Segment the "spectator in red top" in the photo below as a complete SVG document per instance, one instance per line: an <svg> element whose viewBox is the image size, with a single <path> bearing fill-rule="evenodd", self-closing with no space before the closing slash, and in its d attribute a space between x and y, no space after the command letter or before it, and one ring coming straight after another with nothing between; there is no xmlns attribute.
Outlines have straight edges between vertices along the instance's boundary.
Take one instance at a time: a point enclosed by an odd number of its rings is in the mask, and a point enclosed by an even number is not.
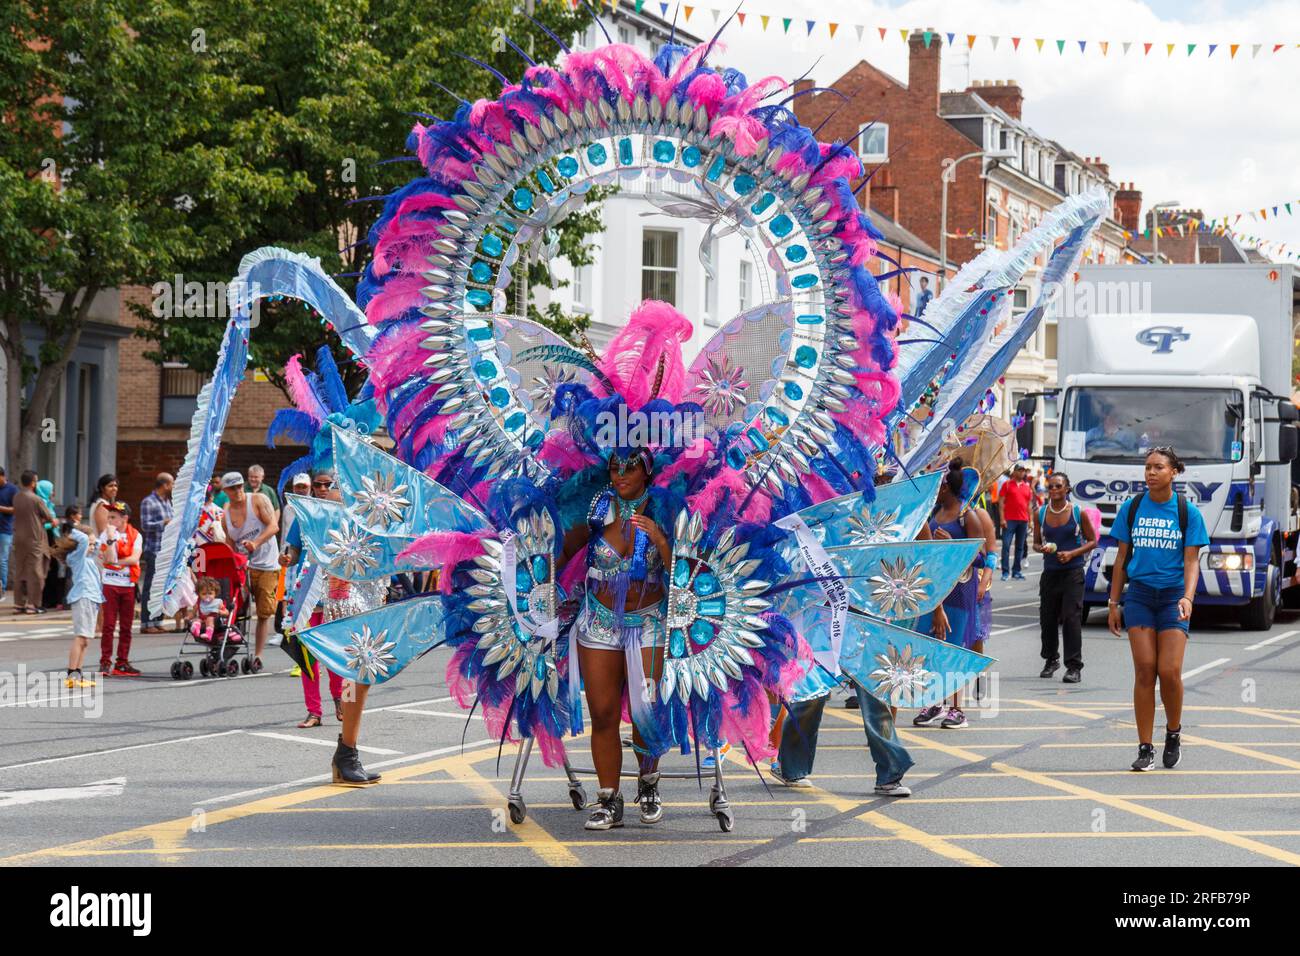
<svg viewBox="0 0 1300 956"><path fill-rule="evenodd" d="M1013 467L1010 479L1001 488L1002 580L1007 581L1009 576L1017 580L1025 580L1021 569L1026 539L1030 507L1034 492L1023 465L1018 464ZM1014 558L1012 552L1014 542Z"/></svg>

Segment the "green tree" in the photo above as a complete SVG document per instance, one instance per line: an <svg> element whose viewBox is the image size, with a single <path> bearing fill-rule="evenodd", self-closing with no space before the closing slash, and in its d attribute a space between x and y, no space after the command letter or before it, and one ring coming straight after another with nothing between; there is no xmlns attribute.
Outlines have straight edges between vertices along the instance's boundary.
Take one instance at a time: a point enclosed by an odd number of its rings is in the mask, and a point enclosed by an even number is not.
<svg viewBox="0 0 1300 956"><path fill-rule="evenodd" d="M432 116L450 118L460 104L456 96L472 101L499 93L499 80L456 54L473 55L515 80L528 64L503 41L506 36L539 62L554 60L561 50L522 13L520 0L477 0L473 3L420 0L296 0L267 3L256 0L211 0L194 4L198 21L207 25L208 55L233 85L253 91L248 101L234 103L212 121L257 171L292 185L292 190L255 204L245 212L239 247L219 246L195 260L188 273L201 281L226 281L235 273L241 253L261 245L278 245L317 256L349 293L370 257L365 238L382 205L366 199L386 195L422 173L404 145L414 123ZM288 301L262 305L259 326L250 341L250 361L275 379L290 357L326 339L326 333L302 307ZM211 369L222 323L189 318L152 321L144 333L156 343L155 358L180 359L201 370ZM590 260L589 233L599 228L599 217L590 205L561 225L561 254L577 263ZM588 13L556 4L539 4L532 14L558 36L569 37L587 21ZM569 331L574 317L540 316ZM546 271L533 268L530 281L547 281Z"/></svg>
<svg viewBox="0 0 1300 956"><path fill-rule="evenodd" d="M98 294L127 284L152 283L200 257L237 248L250 238L245 209L284 205L302 188L291 169L258 168L213 120L248 107L252 91L195 51L203 43L191 17L178 5L147 0L11 0L0 6L0 302L0 343L6 367L4 422L13 466L31 466L38 433Z"/></svg>

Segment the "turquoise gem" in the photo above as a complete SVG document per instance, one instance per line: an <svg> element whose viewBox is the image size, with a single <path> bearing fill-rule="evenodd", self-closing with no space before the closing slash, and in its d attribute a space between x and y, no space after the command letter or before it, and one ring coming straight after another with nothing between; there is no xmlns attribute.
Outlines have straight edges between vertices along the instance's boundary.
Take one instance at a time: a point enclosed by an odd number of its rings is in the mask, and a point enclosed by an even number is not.
<svg viewBox="0 0 1300 956"><path fill-rule="evenodd" d="M682 153L682 163L687 167L692 168L698 166L702 160L702 154L699 148L694 146L687 146Z"/></svg>
<svg viewBox="0 0 1300 956"><path fill-rule="evenodd" d="M804 325L815 325L823 323L824 317L820 315L812 314L805 314L796 316L796 323Z"/></svg>
<svg viewBox="0 0 1300 956"><path fill-rule="evenodd" d="M733 182L733 188L738 195L745 195L752 191L757 185L757 181L752 175L746 174L741 174L736 176Z"/></svg>
<svg viewBox="0 0 1300 956"><path fill-rule="evenodd" d="M603 145L599 143L593 143L587 147L587 156L589 161L594 165L602 165L607 161L608 157L607 151Z"/></svg>
<svg viewBox="0 0 1300 956"><path fill-rule="evenodd" d="M697 605L697 611L700 615L712 617L722 617L725 613L726 604L725 599L719 597L699 601Z"/></svg>
<svg viewBox="0 0 1300 956"><path fill-rule="evenodd" d="M544 440L544 435L540 430L535 430L526 437L525 444L535 451L540 448Z"/></svg>
<svg viewBox="0 0 1300 956"><path fill-rule="evenodd" d="M506 429L510 431L517 431L523 429L527 423L527 415L523 412L516 412L506 418L503 424ZM505 407L503 403L498 407Z"/></svg>
<svg viewBox="0 0 1300 956"><path fill-rule="evenodd" d="M470 291L466 294L466 298L469 303L477 308L486 308L492 305L492 294L486 290L476 289Z"/></svg>
<svg viewBox="0 0 1300 956"><path fill-rule="evenodd" d="M491 360L482 360L474 364L474 372L480 379L489 380L496 376L496 366Z"/></svg>
<svg viewBox="0 0 1300 956"><path fill-rule="evenodd" d="M746 457L745 452L733 445L727 449L726 458L729 466L735 470L743 469L746 463Z"/></svg>
<svg viewBox="0 0 1300 956"><path fill-rule="evenodd" d="M544 169L538 169L535 173L535 177L538 183L546 193L553 193L556 187L553 181Z"/></svg>
<svg viewBox="0 0 1300 956"><path fill-rule="evenodd" d="M565 177L570 178L577 174L579 168L579 164L576 158L570 156L566 156L559 159L557 163L557 170L559 174Z"/></svg>
<svg viewBox="0 0 1300 956"><path fill-rule="evenodd" d="M760 214L770 207L775 201L775 195L769 192L763 195L760 199L751 206L751 212L755 214Z"/></svg>
<svg viewBox="0 0 1300 956"><path fill-rule="evenodd" d="M787 214L783 213L773 218L769 225L771 232L778 237L784 237L792 231L794 223Z"/></svg>
<svg viewBox="0 0 1300 956"><path fill-rule="evenodd" d="M519 594L524 594L531 590L534 584L533 580L529 575L527 568L521 564L516 567L516 589Z"/></svg>
<svg viewBox="0 0 1300 956"><path fill-rule="evenodd" d="M818 283L819 279L817 273L805 273L794 278L791 283L793 287L800 289L805 289L813 287Z"/></svg>
<svg viewBox="0 0 1300 956"><path fill-rule="evenodd" d="M527 594L520 593L517 597L516 605L521 612L527 612L529 605Z"/></svg>
<svg viewBox="0 0 1300 956"><path fill-rule="evenodd" d="M803 389L795 382L785 382L783 388L786 398L792 401L799 401L803 396Z"/></svg>
<svg viewBox="0 0 1300 956"><path fill-rule="evenodd" d="M533 195L531 191L525 188L521 187L516 189L512 197L512 205L517 209L521 211L527 211L533 207Z"/></svg>
<svg viewBox="0 0 1300 956"><path fill-rule="evenodd" d="M717 592L720 587L719 581L715 575L709 572L703 572L698 574L694 583L693 588L695 594L702 597L706 597Z"/></svg>
<svg viewBox="0 0 1300 956"><path fill-rule="evenodd" d="M669 648L670 656L674 658L681 658L686 656L685 635L681 629L674 628L671 632Z"/></svg>
<svg viewBox="0 0 1300 956"><path fill-rule="evenodd" d="M500 257L503 251L503 243L500 237L492 234L485 234L480 243L480 247L485 255L494 258Z"/></svg>
<svg viewBox="0 0 1300 956"><path fill-rule="evenodd" d="M533 579L539 583L546 580L548 576L548 564L544 557L538 555L533 557L531 564Z"/></svg>
<svg viewBox="0 0 1300 956"><path fill-rule="evenodd" d="M689 580L690 576L690 565L685 561L677 561L673 573L673 581L676 586L681 587L685 587Z"/></svg>
<svg viewBox="0 0 1300 956"><path fill-rule="evenodd" d="M758 451L766 451L771 445L761 431L755 428L750 428L745 433Z"/></svg>
<svg viewBox="0 0 1300 956"><path fill-rule="evenodd" d="M706 178L710 181L715 181L720 178L725 168L725 157L719 155L711 164L706 174Z"/></svg>
<svg viewBox="0 0 1300 956"><path fill-rule="evenodd" d="M673 142L666 140L659 140L654 145L652 154L655 160L662 163L672 162L676 154L676 147Z"/></svg>
<svg viewBox="0 0 1300 956"><path fill-rule="evenodd" d="M499 214L496 218L496 223L497 227L502 229L507 232L511 233L515 233L517 230L514 224L507 218L503 215Z"/></svg>
<svg viewBox="0 0 1300 956"><path fill-rule="evenodd" d="M775 407L766 407L763 412L769 420L775 425L781 427L789 426L789 418L785 414Z"/></svg>
<svg viewBox="0 0 1300 956"><path fill-rule="evenodd" d="M807 257L807 249L803 245L797 244L791 244L786 251L786 256L788 260L795 263L801 262Z"/></svg>
<svg viewBox="0 0 1300 956"><path fill-rule="evenodd" d="M492 404L499 408L504 408L509 404L510 398L510 393L505 387L498 387L491 390L489 397Z"/></svg>
<svg viewBox="0 0 1300 956"><path fill-rule="evenodd" d="M806 369L812 368L816 365L818 356L816 349L807 345L802 345L796 350L794 359L796 364L800 367Z"/></svg>
<svg viewBox="0 0 1300 956"><path fill-rule="evenodd" d="M620 163L624 165L631 165L633 161L633 153L631 139L626 137L619 140L618 145Z"/></svg>
<svg viewBox="0 0 1300 956"><path fill-rule="evenodd" d="M540 655L535 659L534 670L534 675L537 679L542 680L546 679L546 658Z"/></svg>
<svg viewBox="0 0 1300 956"><path fill-rule="evenodd" d="M471 267L470 274L474 281L480 283L486 283L490 281L493 275L491 267L488 264L481 261L475 261Z"/></svg>
<svg viewBox="0 0 1300 956"><path fill-rule="evenodd" d="M708 622L698 619L692 623L689 629L691 640L697 645L708 645L714 639L715 633L714 627Z"/></svg>
<svg viewBox="0 0 1300 956"><path fill-rule="evenodd" d="M490 341L493 337L493 331L491 327L486 325L469 329L466 333L470 339L477 342ZM488 297L486 304L490 304L491 300L490 294L483 290L474 290ZM472 296L476 293L472 292L468 296Z"/></svg>

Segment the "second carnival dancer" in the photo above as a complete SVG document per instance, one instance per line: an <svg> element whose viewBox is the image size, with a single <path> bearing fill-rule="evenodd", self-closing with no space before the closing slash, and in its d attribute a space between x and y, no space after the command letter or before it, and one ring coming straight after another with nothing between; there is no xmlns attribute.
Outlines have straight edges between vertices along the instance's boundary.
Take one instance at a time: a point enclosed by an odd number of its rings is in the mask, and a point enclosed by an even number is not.
<svg viewBox="0 0 1300 956"><path fill-rule="evenodd" d="M662 528L646 513L651 502L650 480L654 470L653 456L643 447L623 456L616 450L609 457L609 485L592 499L586 523L566 533L562 562L567 562L586 546L585 597L576 623L579 663L591 718L591 752L599 784L598 801L584 827L591 830L606 830L623 826L624 800L619 788L622 759L620 720L625 687L632 707L651 702L662 671L666 643L664 569L671 565L670 545ZM633 728L633 744L639 755L637 802L642 823L653 824L663 819L656 759L648 755L639 729Z"/></svg>

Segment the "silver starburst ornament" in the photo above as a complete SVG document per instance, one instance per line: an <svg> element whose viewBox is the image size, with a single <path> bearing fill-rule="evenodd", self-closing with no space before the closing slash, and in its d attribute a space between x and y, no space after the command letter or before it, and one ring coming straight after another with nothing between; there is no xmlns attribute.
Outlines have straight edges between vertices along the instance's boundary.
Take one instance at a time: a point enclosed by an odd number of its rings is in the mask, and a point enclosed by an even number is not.
<svg viewBox="0 0 1300 956"><path fill-rule="evenodd" d="M874 587L871 594L878 610L883 616L893 618L918 614L923 600L929 596L927 586L933 582L922 576L922 569L919 563L908 568L902 556L895 561L883 559L879 562L883 573L871 577L869 581Z"/></svg>
<svg viewBox="0 0 1300 956"><path fill-rule="evenodd" d="M396 663L396 657L389 652L397 645L386 641L387 629L381 631L377 634L372 634L368 625L363 625L361 633L353 632L350 636L351 644L345 649L347 666L357 671L360 678L366 681L371 681L377 676L387 676L389 667Z"/></svg>
<svg viewBox="0 0 1300 956"><path fill-rule="evenodd" d="M411 502L404 496L408 489L407 484L396 484L393 475L377 472L372 475L362 475L360 479L363 487L353 495L354 501L350 509L367 528L376 529L385 528L392 523L402 521Z"/></svg>
<svg viewBox="0 0 1300 956"><path fill-rule="evenodd" d="M924 669L925 655L913 656L911 645L907 644L900 655L895 645L890 644L887 653L875 656L879 667L868 675L870 679L877 682L876 691L884 694L894 706L913 698L923 692L935 674Z"/></svg>
<svg viewBox="0 0 1300 956"><path fill-rule="evenodd" d="M899 509L890 511L874 512L867 510L849 517L847 521L849 528L848 542L852 545L865 545L895 542L901 540L904 528L898 521Z"/></svg>
<svg viewBox="0 0 1300 956"><path fill-rule="evenodd" d="M344 532L333 529L328 531L329 540L323 548L328 560L327 567L335 575L348 579L362 577L379 564L376 549L370 536L349 527Z"/></svg>
<svg viewBox="0 0 1300 956"><path fill-rule="evenodd" d="M529 393L536 409L548 414L555 404L556 393L560 386L576 382L578 377L575 371L566 367L548 364L543 367L540 374L533 377Z"/></svg>
<svg viewBox="0 0 1300 956"><path fill-rule="evenodd" d="M700 374L701 381L695 385L693 391L701 394L701 403L708 413L718 415L731 415L734 409L746 403L745 390L751 385L745 378L746 370L741 366L732 364L730 358L724 353L720 360L711 356Z"/></svg>

